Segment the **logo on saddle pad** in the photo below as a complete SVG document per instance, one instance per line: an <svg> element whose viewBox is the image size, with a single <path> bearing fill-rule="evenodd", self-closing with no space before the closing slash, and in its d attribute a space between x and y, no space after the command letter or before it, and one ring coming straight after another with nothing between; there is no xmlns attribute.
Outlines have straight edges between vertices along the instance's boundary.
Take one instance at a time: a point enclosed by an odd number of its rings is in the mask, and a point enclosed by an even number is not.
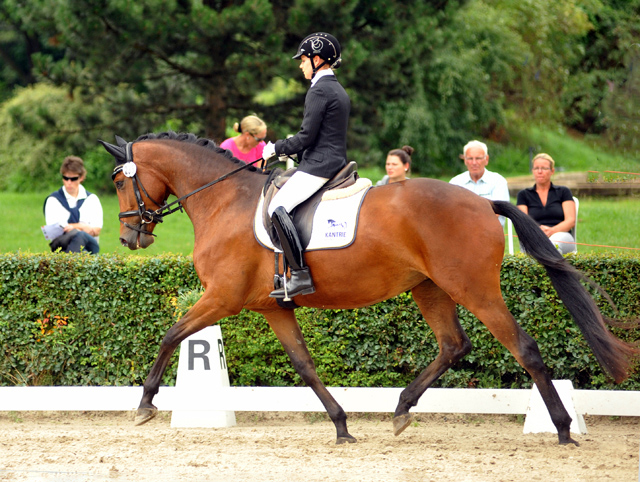
<svg viewBox="0 0 640 482"><path fill-rule="evenodd" d="M314 213L309 240L305 248L306 251L315 250L344 248L352 244L355 239L359 210L366 194L371 186L371 180L359 178L355 184L347 188L334 190L325 192ZM276 249L264 225L264 196L260 197L254 218L254 233L257 240L261 245L272 250Z"/></svg>
<svg viewBox="0 0 640 482"><path fill-rule="evenodd" d="M329 219L327 227L325 233L325 238L346 238L347 234L348 224L346 221L342 222L335 221L334 219Z"/></svg>

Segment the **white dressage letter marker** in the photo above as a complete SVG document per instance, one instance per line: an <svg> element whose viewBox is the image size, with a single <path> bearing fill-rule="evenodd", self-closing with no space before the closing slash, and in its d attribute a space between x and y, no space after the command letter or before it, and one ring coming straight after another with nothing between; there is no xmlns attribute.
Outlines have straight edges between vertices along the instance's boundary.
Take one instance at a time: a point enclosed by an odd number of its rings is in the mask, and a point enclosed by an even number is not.
<svg viewBox="0 0 640 482"><path fill-rule="evenodd" d="M541 433L545 432L557 434L557 430L551 419L547 408L543 401L537 386L534 384L531 393L531 397L527 408L524 426L523 433ZM583 415L577 413L573 399L573 386L571 380L552 380L553 384L557 391L564 406L572 420L570 428L570 432L578 434L586 434L587 431Z"/></svg>
<svg viewBox="0 0 640 482"><path fill-rule="evenodd" d="M229 382L227 366L220 326L216 325L206 328L190 336L181 343L176 384L176 409L172 412L171 427L194 428L228 427L236 425L235 412L231 411L209 411L193 409L192 400L215 397L220 387L229 387Z"/></svg>

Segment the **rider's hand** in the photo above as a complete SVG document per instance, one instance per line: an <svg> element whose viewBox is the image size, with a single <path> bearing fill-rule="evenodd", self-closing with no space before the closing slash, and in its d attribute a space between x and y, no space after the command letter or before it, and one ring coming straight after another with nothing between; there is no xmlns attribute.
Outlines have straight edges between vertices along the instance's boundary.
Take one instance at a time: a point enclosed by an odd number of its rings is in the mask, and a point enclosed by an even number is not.
<svg viewBox="0 0 640 482"><path fill-rule="evenodd" d="M270 159L276 155L275 150L275 146L270 140L265 146L263 150L262 157L263 159L268 161Z"/></svg>

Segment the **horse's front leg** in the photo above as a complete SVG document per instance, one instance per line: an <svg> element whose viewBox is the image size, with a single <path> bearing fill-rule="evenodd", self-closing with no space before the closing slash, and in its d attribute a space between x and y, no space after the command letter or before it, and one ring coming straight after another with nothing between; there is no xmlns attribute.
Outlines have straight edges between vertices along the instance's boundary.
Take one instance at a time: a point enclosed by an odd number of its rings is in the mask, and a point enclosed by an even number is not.
<svg viewBox="0 0 640 482"><path fill-rule="evenodd" d="M201 299L176 323L169 329L162 341L158 355L143 385L143 395L135 417L135 425L141 425L155 417L158 409L152 404L154 396L158 393L160 383L171 357L175 350L184 339L206 327L211 325L223 318L235 314L227 309L222 308L214 299L205 292Z"/></svg>
<svg viewBox="0 0 640 482"><path fill-rule="evenodd" d="M293 310L280 310L272 312L263 313L291 360L296 371L307 385L311 387L321 401L337 430L336 444L353 443L357 440L348 433L346 421L347 417L345 412L329 392L319 378L316 371L315 365L311 357L298 324Z"/></svg>

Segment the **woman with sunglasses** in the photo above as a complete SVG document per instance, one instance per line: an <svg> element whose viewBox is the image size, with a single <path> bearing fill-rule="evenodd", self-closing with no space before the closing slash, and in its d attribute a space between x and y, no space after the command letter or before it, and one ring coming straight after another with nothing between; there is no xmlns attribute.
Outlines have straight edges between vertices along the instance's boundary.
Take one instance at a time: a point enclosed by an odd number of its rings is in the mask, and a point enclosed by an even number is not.
<svg viewBox="0 0 640 482"><path fill-rule="evenodd" d="M232 155L248 164L262 158L263 151L265 144L265 140L267 133L267 125L258 117L254 115L249 115L234 124L233 128L239 135L225 140L219 146L230 151L234 154Z"/></svg>
<svg viewBox="0 0 640 482"><path fill-rule="evenodd" d="M63 229L63 234L52 240L50 244L52 251L60 250L64 252L79 252L83 250L96 255L99 251L99 236L103 223L103 212L101 204L97 196L87 191L82 184L86 177L86 170L82 159L75 156L69 156L64 159L60 170L64 185L46 198L44 208L45 220L47 225L60 225Z"/></svg>
<svg viewBox="0 0 640 482"><path fill-rule="evenodd" d="M517 207L523 212L528 214L539 224L541 229L549 238L561 254L565 254L576 251L575 240L571 232L576 223L576 206L570 189L564 186L556 186L551 182L551 178L555 171L555 162L548 154L540 153L533 158L532 167L535 183L533 187L521 190L517 196Z"/></svg>

